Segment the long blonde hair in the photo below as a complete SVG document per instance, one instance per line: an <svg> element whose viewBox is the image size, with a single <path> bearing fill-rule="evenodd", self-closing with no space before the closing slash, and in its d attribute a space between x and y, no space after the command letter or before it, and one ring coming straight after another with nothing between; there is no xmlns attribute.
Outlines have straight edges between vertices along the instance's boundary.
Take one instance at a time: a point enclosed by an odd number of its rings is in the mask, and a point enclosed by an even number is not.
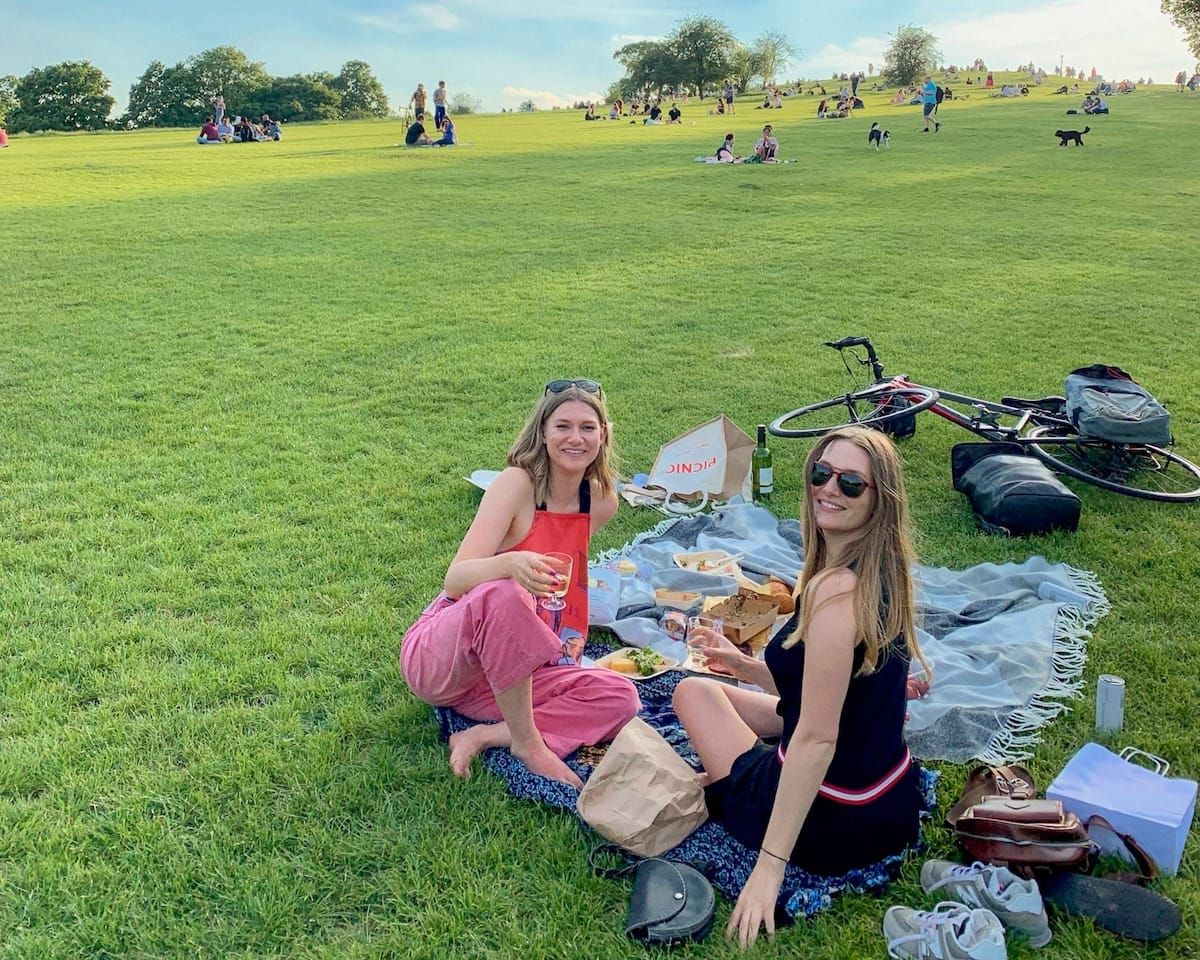
<svg viewBox="0 0 1200 960"><path fill-rule="evenodd" d="M617 462L605 399L602 392L589 393L576 386L571 386L557 393L548 392L539 400L510 448L507 457L507 466L520 467L528 473L533 482L536 504L546 503L549 495L550 463L543 435L545 423L559 406L571 401L577 401L588 405L597 415L602 433L601 443L596 457L586 470L585 477L595 482L601 499L611 497L616 491L614 472Z"/></svg>
<svg viewBox="0 0 1200 960"><path fill-rule="evenodd" d="M930 680L933 673L919 646L915 624L915 602L912 575L915 560L901 460L891 440L881 432L860 427L844 427L824 435L809 453L804 466L805 489L802 528L804 547L804 565L800 581L801 615L797 630L783 645L788 648L805 635L815 612L815 582L829 567L828 549L823 533L816 523L815 499L808 481L813 466L834 441L846 440L868 454L875 491L875 503L862 533L839 558L839 566L853 570L857 577L852 600L858 642L865 648L859 675L873 673L894 638L902 637L910 658L920 662Z"/></svg>

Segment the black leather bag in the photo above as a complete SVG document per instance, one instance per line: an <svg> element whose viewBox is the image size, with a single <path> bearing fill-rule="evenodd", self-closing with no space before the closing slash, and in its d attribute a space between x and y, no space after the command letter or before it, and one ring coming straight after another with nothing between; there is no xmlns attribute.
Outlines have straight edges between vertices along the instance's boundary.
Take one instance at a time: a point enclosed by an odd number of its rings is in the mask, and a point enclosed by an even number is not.
<svg viewBox="0 0 1200 960"><path fill-rule="evenodd" d="M1017 536L1024 536L1059 529L1073 530L1077 528L1081 507L1080 500L1041 461L1026 455L1019 443L993 442L956 444L951 451L951 468L954 488L965 494L985 531Z"/></svg>
<svg viewBox="0 0 1200 960"><path fill-rule="evenodd" d="M621 853L615 846L606 844L593 850L590 859L596 874L607 877L618 877L633 872L634 882L625 928L628 936L647 943L666 946L690 940L701 941L707 936L714 924L715 896L712 885L701 871L687 863L656 858L645 859L617 870L596 866L596 856L604 852Z"/></svg>

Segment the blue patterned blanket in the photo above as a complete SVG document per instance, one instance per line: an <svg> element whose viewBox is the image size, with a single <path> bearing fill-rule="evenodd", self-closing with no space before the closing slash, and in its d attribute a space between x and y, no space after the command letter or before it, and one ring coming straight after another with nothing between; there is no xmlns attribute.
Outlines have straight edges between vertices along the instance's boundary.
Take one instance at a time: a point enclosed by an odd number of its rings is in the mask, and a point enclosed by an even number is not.
<svg viewBox="0 0 1200 960"><path fill-rule="evenodd" d="M788 865L780 896L780 907L792 918L811 916L829 907L834 897L842 892L880 891L895 875L905 857L896 854L872 866L835 877L818 876ZM707 822L663 857L706 865L713 884L731 901L736 899L745 884L754 865L757 855L728 834L719 823ZM489 749L483 755L483 767L503 779L513 796L576 812L577 789L533 774L507 750ZM663 736L683 758L699 770L700 764L671 706L671 694L683 675L674 671L638 685L643 704L640 716ZM443 739L473 723L447 707L435 709ZM566 760L585 782L595 767L587 748ZM926 812L935 810L936 772L924 771L922 782ZM589 644L589 656L600 656L606 651Z"/></svg>

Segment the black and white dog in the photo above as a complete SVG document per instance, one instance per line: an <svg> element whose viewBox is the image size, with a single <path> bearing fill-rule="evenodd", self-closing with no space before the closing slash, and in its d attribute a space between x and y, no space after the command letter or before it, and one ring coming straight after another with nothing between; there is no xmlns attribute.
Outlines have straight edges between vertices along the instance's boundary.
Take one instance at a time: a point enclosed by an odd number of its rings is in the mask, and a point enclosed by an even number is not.
<svg viewBox="0 0 1200 960"><path fill-rule="evenodd" d="M890 132L886 130L881 130L878 123L874 122L871 126L868 136L868 147L873 147L878 152L881 146L885 149L890 149Z"/></svg>

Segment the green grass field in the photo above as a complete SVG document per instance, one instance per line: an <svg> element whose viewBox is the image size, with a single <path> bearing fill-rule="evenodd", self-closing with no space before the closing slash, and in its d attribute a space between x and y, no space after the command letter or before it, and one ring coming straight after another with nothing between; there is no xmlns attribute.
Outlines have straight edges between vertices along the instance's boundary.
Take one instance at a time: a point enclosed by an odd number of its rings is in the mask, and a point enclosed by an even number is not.
<svg viewBox="0 0 1200 960"><path fill-rule="evenodd" d="M1049 85L1016 102L976 98L943 105L941 134L922 135L919 107L887 107L878 93L854 119L817 122L815 97L717 118L692 100L679 127L584 121L576 111L461 118L456 150L404 150L396 123L295 126L280 143L198 148L193 130L15 138L0 160L0 713L0 958L139 958L643 957L621 934L628 886L589 875L590 837L570 817L513 800L490 775L453 780L429 709L407 694L396 667L397 640L435 591L478 500L463 474L502 463L507 446L547 378L590 375L606 385L626 470L647 470L661 442L721 411L749 430L782 411L845 389L846 375L821 340L869 333L894 372L980 396L1055 394L1071 368L1100 360L1126 367L1169 405L1181 454L1200 458L1200 391L1196 390L1195 137L1200 100L1162 87L1112 99L1109 117L1064 117L1082 97L1051 96ZM1091 639L1087 695L1049 728L1029 765L1045 785L1093 731L1091 689L1099 672L1127 678L1126 731L1104 742L1163 753L1183 777L1200 774L1197 577L1200 572L1200 508L1135 501L1076 484L1084 509L1080 531L1022 542L981 536L949 479L949 447L970 436L930 417L903 448L923 561L954 566L1042 555L1098 572L1114 607ZM885 899L845 897L828 913L755 949L760 957L854 958L885 955L878 923L890 902L926 906L913 863ZM1200 955L1195 837L1180 876L1159 885L1185 909L1186 929L1158 948L1122 943L1080 922L1059 922L1044 958ZM791 165L718 167L694 163L732 130L747 153L768 119ZM776 440L777 512L794 511L806 443ZM614 548L661 518L625 508L593 544ZM1090 124L1084 149L1058 147L1054 129ZM890 152L866 150L872 118L892 131ZM716 936L680 955L731 956L737 951ZM944 805L952 801L966 768L945 764ZM953 850L945 830L928 830L935 854Z"/></svg>

